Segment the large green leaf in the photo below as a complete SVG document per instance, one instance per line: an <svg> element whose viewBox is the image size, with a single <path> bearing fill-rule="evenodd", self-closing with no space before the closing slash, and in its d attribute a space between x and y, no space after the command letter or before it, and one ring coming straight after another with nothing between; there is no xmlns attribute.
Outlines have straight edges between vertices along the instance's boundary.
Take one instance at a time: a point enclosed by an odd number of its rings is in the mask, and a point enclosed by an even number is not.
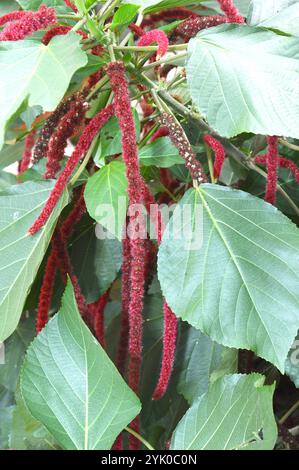
<svg viewBox="0 0 299 470"><path fill-rule="evenodd" d="M88 180L85 191L85 198L87 209L91 217L104 227L121 241L123 229L126 216L128 199L127 190L127 181L125 175L125 166L123 162L113 161L105 166Z"/></svg>
<svg viewBox="0 0 299 470"><path fill-rule="evenodd" d="M177 149L172 143L169 137L162 137L151 143L143 147L139 151L139 155L140 163L145 166L150 166L152 165L163 168L167 168L172 166L176 164L181 164L185 162L180 156Z"/></svg>
<svg viewBox="0 0 299 470"><path fill-rule="evenodd" d="M187 79L191 95L194 103L211 126L223 136L231 137L244 132L250 132L266 135L284 135L292 137L298 136L297 124L299 104L299 39L291 37L277 35L271 31L242 25L224 25L204 30L189 42L187 66Z"/></svg>
<svg viewBox="0 0 299 470"><path fill-rule="evenodd" d="M26 10L36 10L43 4L49 7L66 7L64 0L17 0L21 7Z"/></svg>
<svg viewBox="0 0 299 470"><path fill-rule="evenodd" d="M45 111L52 111L57 105L65 93L75 71L87 63L86 55L80 48L80 36L71 31L67 36L57 36L46 46L36 40L28 40L13 42L0 42L0 65L1 69L0 82L0 149L2 146L5 127L10 118L18 111L26 99L29 106L41 105Z"/></svg>
<svg viewBox="0 0 299 470"><path fill-rule="evenodd" d="M5 145L0 152L0 168L1 170L19 160L21 160L24 148L24 142L20 141L13 145Z"/></svg>
<svg viewBox="0 0 299 470"><path fill-rule="evenodd" d="M21 390L26 404L33 416L44 424L62 447L68 450L76 449L85 450L97 450L110 449L116 437L124 428L140 411L140 403L137 397L128 387L109 358L93 336L81 318L76 303L72 285L68 283L63 299L60 312L54 317L37 337L28 350L21 376Z"/></svg>
<svg viewBox="0 0 299 470"><path fill-rule="evenodd" d="M299 28L298 24L299 14L299 4L298 0L265 0L262 2L259 0L252 0L250 7L248 19L247 20L250 25L255 26L260 26L272 28L297 36L299 35Z"/></svg>
<svg viewBox="0 0 299 470"><path fill-rule="evenodd" d="M275 386L264 386L264 377L258 374L252 374L248 376L238 374L224 377L211 384L207 393L196 400L178 425L174 433L171 445L171 450L270 450L274 447L277 436L277 430L272 407L272 398Z"/></svg>
<svg viewBox="0 0 299 470"><path fill-rule="evenodd" d="M237 360L238 354L236 350L227 348L214 342L207 336L202 333L198 330L185 324L180 340L180 347L177 353L180 361L180 371L178 385L178 392L182 394L190 404L191 402L207 391L210 379L212 374L217 376L229 373L233 373L237 371Z"/></svg>
<svg viewBox="0 0 299 470"><path fill-rule="evenodd" d="M0 11L0 16L1 16L7 13L18 9L18 5L15 0L1 0Z"/></svg>
<svg viewBox="0 0 299 470"><path fill-rule="evenodd" d="M4 341L15 329L18 323L27 295L44 255L51 237L56 219L67 202L69 196L64 192L51 216L43 229L33 236L27 236L27 231L39 214L47 199L53 187L53 182L49 181L30 182L14 186L0 193L0 281L1 288L0 293L0 341Z"/></svg>
<svg viewBox="0 0 299 470"><path fill-rule="evenodd" d="M166 229L159 252L158 267L159 278L164 296L175 314L210 336L213 340L230 347L249 349L271 362L283 372L286 358L299 326L299 277L298 273L299 247L299 233L297 227L274 207L255 197L241 191L204 183L198 190L192 189L187 192L176 209ZM180 218L182 211L184 215L183 224Z"/></svg>
<svg viewBox="0 0 299 470"><path fill-rule="evenodd" d="M95 225L90 223L90 219L87 215L74 233L74 239L71 244L70 252L74 269L79 281L81 289L86 299L87 303L95 302L100 296L105 293L115 279L120 269L121 263L121 243L116 238L110 239L106 238L102 239L97 239Z"/></svg>

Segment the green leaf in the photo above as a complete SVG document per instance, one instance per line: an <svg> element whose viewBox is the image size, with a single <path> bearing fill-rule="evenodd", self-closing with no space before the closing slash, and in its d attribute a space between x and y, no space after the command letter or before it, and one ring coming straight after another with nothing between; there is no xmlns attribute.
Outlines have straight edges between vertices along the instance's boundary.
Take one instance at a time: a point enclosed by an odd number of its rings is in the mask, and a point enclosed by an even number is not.
<svg viewBox="0 0 299 470"><path fill-rule="evenodd" d="M273 32L254 27L225 24L217 27L204 30L188 42L187 79L190 92L194 103L211 126L220 134L227 137L232 137L243 132L250 132L266 135L284 135L292 137L298 136L297 122L299 105L299 94L294 91L299 88L299 39L285 36L277 35Z"/></svg>
<svg viewBox="0 0 299 470"><path fill-rule="evenodd" d="M299 14L299 5L298 0L267 0L262 2L259 0L252 0L250 7L248 19L247 20L249 25L266 27L275 29L297 36L299 35L299 28L298 24Z"/></svg>
<svg viewBox="0 0 299 470"><path fill-rule="evenodd" d="M181 164L185 162L180 156L176 147L172 143L169 137L162 137L151 143L143 147L139 151L139 155L140 163L145 166L149 166L153 165L157 167L166 168L170 167L176 164Z"/></svg>
<svg viewBox="0 0 299 470"><path fill-rule="evenodd" d="M43 4L49 7L62 7L66 8L66 6L64 2L64 0L17 0L21 7L25 10L31 10L35 11Z"/></svg>
<svg viewBox="0 0 299 470"><path fill-rule="evenodd" d="M86 224L86 218L78 226L71 244L70 252L73 266L79 282L82 292L86 299L87 303L95 302L99 297L107 291L116 277L120 269L121 263L121 243L116 239L98 239L96 235L96 228L94 224L90 224L90 218Z"/></svg>
<svg viewBox="0 0 299 470"><path fill-rule="evenodd" d="M299 280L297 267L299 252L299 233L297 227L274 207L244 192L205 183L197 190L192 189L187 192L176 209L166 229L159 252L158 265L158 273L163 293L168 303L177 316L187 321L219 343L230 347L249 349L274 364L283 372L286 358L299 326ZM181 217L184 213L183 224Z"/></svg>
<svg viewBox="0 0 299 470"><path fill-rule="evenodd" d="M28 350L21 376L21 390L26 404L33 416L43 423L63 448L69 450L99 450L110 449L116 437L124 428L140 411L140 402L134 393L130 390L105 352L97 342L81 318L76 303L73 288L69 281L63 297L61 310L47 325L34 341Z"/></svg>
<svg viewBox="0 0 299 470"><path fill-rule="evenodd" d="M13 185L17 184L17 180L15 175L7 172L5 171L1 171L0 169L0 191L1 191L8 188Z"/></svg>
<svg viewBox="0 0 299 470"><path fill-rule="evenodd" d="M35 328L34 319L29 317L28 319L20 322L15 332L5 342L5 364L0 365L0 385L4 386L10 391L14 393L16 389L20 370L26 350L30 343L35 338Z"/></svg>
<svg viewBox="0 0 299 470"><path fill-rule="evenodd" d="M0 269L0 341L4 341L16 328L28 293L44 255L54 229L55 222L61 211L66 204L69 196L64 192L52 214L42 230L33 236L27 236L28 229L38 216L48 197L54 185L50 180L41 182L30 182L14 186L0 193L0 244L1 248Z"/></svg>
<svg viewBox="0 0 299 470"><path fill-rule="evenodd" d="M286 373L298 389L299 387L299 334L298 334L291 348L286 361L285 368Z"/></svg>
<svg viewBox="0 0 299 470"><path fill-rule="evenodd" d="M100 156L100 160L108 156L122 153L121 135L117 117L112 117L102 128L100 132L100 136L99 140L100 144L100 149L98 152ZM138 140L140 132L140 123L137 112L135 110L133 111L136 129L136 135ZM95 160L96 165L98 160Z"/></svg>
<svg viewBox="0 0 299 470"><path fill-rule="evenodd" d="M128 201L127 188L127 181L125 175L125 163L118 161L113 161L102 168L90 178L88 180L84 195L87 209L91 217L104 227L110 234L115 235L120 241L122 238L122 233L126 215Z"/></svg>
<svg viewBox="0 0 299 470"><path fill-rule="evenodd" d="M0 11L0 16L1 16L5 14L18 9L18 5L16 1L14 0L1 0Z"/></svg>
<svg viewBox="0 0 299 470"><path fill-rule="evenodd" d="M130 23L135 17L139 9L139 5L130 4L126 4L128 5L121 5L113 17L113 20L111 25L112 29L116 28L119 26L125 25Z"/></svg>
<svg viewBox="0 0 299 470"><path fill-rule="evenodd" d="M54 37L47 47L36 40L28 40L13 42L0 42L0 65L1 69L0 84L0 149L2 146L5 127L10 118L15 114L24 102L28 99L28 106L41 105L45 111L53 111L65 93L75 71L86 64L87 60L86 55L81 49L79 44L81 39L76 33L71 32L66 35Z"/></svg>
<svg viewBox="0 0 299 470"><path fill-rule="evenodd" d="M275 385L269 386L264 386L264 377L258 374L247 375L237 375L226 376L210 385L208 392L196 400L178 425L174 433L171 445L171 450L272 450L275 444L277 436L277 429L273 413L272 400Z"/></svg>
<svg viewBox="0 0 299 470"><path fill-rule="evenodd" d="M178 392L182 394L186 399L190 403L207 391L211 374L219 374L223 375L229 373L237 372L237 359L238 355L237 350L226 348L210 340L210 338L194 328L185 325L180 340L181 348L177 353L180 360L180 372L178 384Z"/></svg>
<svg viewBox="0 0 299 470"><path fill-rule="evenodd" d="M5 145L0 152L0 168L1 170L19 160L21 160L24 149L24 143L25 142L21 141L11 145Z"/></svg>

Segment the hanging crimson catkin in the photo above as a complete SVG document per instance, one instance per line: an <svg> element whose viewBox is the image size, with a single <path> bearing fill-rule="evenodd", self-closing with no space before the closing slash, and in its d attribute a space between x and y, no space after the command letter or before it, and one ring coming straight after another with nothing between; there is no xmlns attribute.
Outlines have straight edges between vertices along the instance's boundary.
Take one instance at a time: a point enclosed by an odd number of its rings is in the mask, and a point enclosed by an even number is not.
<svg viewBox="0 0 299 470"><path fill-rule="evenodd" d="M205 135L204 138L204 142L214 151L215 155L215 159L214 163L213 174L214 178L219 178L225 159L225 151L221 143L211 135Z"/></svg>
<svg viewBox="0 0 299 470"><path fill-rule="evenodd" d="M28 232L31 235L33 235L42 228L50 216L58 201L70 177L77 165L80 159L88 150L93 140L101 128L114 114L114 109L112 105L109 105L98 113L89 123L82 134L76 147L72 154L68 160L55 185L41 213Z"/></svg>
<svg viewBox="0 0 299 470"><path fill-rule="evenodd" d="M15 20L8 23L0 33L0 41L16 41L21 40L25 38L35 32L57 22L56 13L54 8L48 8L42 4L37 12L29 11L24 15L20 15L20 19Z"/></svg>
<svg viewBox="0 0 299 470"><path fill-rule="evenodd" d="M265 201L269 202L270 204L275 205L276 201L277 184L278 174L279 155L278 152L278 137L267 137L268 144L267 165L267 181L266 188Z"/></svg>
<svg viewBox="0 0 299 470"><path fill-rule="evenodd" d="M217 0L222 10L225 14L227 17L229 22L234 23L244 23L244 17L240 15L239 11L238 10L234 4L233 0Z"/></svg>
<svg viewBox="0 0 299 470"><path fill-rule="evenodd" d="M124 376L127 360L128 347L129 327L129 311L130 289L130 281L131 261L130 244L130 240L125 236L122 241L122 290L121 295L122 299L121 322L120 330L119 347L116 361L119 372Z"/></svg>
<svg viewBox="0 0 299 470"><path fill-rule="evenodd" d="M134 120L131 107L128 85L125 75L125 68L123 62L112 62L106 67L114 97L115 113L118 118L121 131L123 157L126 167L126 175L128 182L129 205L142 204L142 187L144 183L140 173L136 140L136 133ZM130 289L131 293L129 305L129 385L137 394L139 390L140 373L142 353L142 326L143 320L142 316L144 288L145 256L146 254L144 241L137 233L137 237L131 237L130 242L130 254L131 258L130 279ZM140 446L135 437L130 436L130 447L133 448ZM138 417L131 424L134 429L139 429ZM130 219L130 223L134 224L138 215L134 214ZM142 226L138 228L142 231Z"/></svg>
<svg viewBox="0 0 299 470"><path fill-rule="evenodd" d="M18 174L21 174L26 171L29 167L31 161L32 155L32 151L34 146L35 140L35 131L31 131L27 136L25 140L25 144L24 151L22 157L22 159L19 164L18 169Z"/></svg>
<svg viewBox="0 0 299 470"><path fill-rule="evenodd" d="M47 155L47 160L45 176L46 179L55 178L61 167L61 162L63 158L68 139L72 136L76 128L84 118L86 108L84 104L84 94L78 93L72 103L68 112L63 116L58 124L57 130L53 134L49 143L49 147Z"/></svg>
<svg viewBox="0 0 299 470"><path fill-rule="evenodd" d="M279 157L278 164L279 167L284 168L290 170L294 177L297 183L299 183L299 169L297 165L291 160L283 157ZM255 162L262 165L267 165L267 155L260 155L255 157Z"/></svg>
<svg viewBox="0 0 299 470"><path fill-rule="evenodd" d="M110 289L107 292L100 296L99 300L91 304L88 305L89 308L93 317L93 321L95 333L97 339L103 348L105 348L105 340L104 317L104 311L109 299Z"/></svg>
<svg viewBox="0 0 299 470"><path fill-rule="evenodd" d="M186 168L188 169L194 182L199 185L204 182L207 182L207 178L204 172L203 168L201 164L197 159L195 154L181 126L177 122L173 116L167 113L162 113L160 118L162 125L166 127L169 131L169 136L172 142L176 147L178 149L179 153L185 161Z"/></svg>
<svg viewBox="0 0 299 470"><path fill-rule="evenodd" d="M167 51L169 46L169 42L168 38L164 32L160 30L157 29L146 32L144 35L142 35L137 44L139 46L149 46L154 43L158 43L157 56L157 60L166 54Z"/></svg>
<svg viewBox="0 0 299 470"><path fill-rule="evenodd" d="M222 15L216 15L212 16L206 16L208 17L203 16L193 17L188 19L176 27L172 34L173 37L181 37L187 41L196 35L199 31L225 23L228 21L226 17Z"/></svg>

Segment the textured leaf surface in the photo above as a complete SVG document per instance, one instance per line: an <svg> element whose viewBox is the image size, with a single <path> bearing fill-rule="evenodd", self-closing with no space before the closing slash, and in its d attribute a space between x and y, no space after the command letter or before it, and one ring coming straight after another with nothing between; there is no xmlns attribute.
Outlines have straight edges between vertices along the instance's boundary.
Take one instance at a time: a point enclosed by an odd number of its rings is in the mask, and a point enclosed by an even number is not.
<svg viewBox="0 0 299 470"><path fill-rule="evenodd" d="M145 166L150 166L152 165L163 168L167 168L172 166L176 164L181 164L185 162L180 156L176 148L168 137L162 137L151 143L143 147L139 151L139 155L140 163Z"/></svg>
<svg viewBox="0 0 299 470"><path fill-rule="evenodd" d="M259 0L253 0L251 4L250 13L248 19L250 25L267 27L277 29L296 36L299 36L299 28L298 24L299 14L299 4L298 0L265 0L262 2Z"/></svg>
<svg viewBox="0 0 299 470"><path fill-rule="evenodd" d="M137 397L128 387L113 364L93 336L79 315L72 286L69 282L63 297L61 310L48 324L34 341L28 350L21 376L21 390L27 406L33 416L44 424L62 447L68 450L76 449L85 450L99 450L110 449L116 437L124 428L140 411L140 403Z"/></svg>
<svg viewBox="0 0 299 470"><path fill-rule="evenodd" d="M258 374L252 374L247 376L237 375L226 376L210 385L208 392L203 396L197 399L180 422L175 430L171 445L171 450L272 450L276 442L277 430L272 407L272 398L275 386L263 386L264 377Z"/></svg>
<svg viewBox="0 0 299 470"><path fill-rule="evenodd" d="M285 36L280 36L270 31L247 26L227 25L222 25L217 27L204 30L189 42L187 66L187 79L190 92L194 103L211 126L223 136L231 137L244 132L250 132L266 135L283 135L294 137L298 136L297 122L299 102L299 39Z"/></svg>
<svg viewBox="0 0 299 470"><path fill-rule="evenodd" d="M3 144L3 139L6 123L17 111L27 98L29 106L39 105L43 107L44 111L52 111L57 105L65 93L75 71L86 64L87 60L86 55L80 48L80 35L71 32L64 36L57 36L46 46L36 40L28 40L12 42L0 42L0 66L1 70L0 81L0 149Z"/></svg>
<svg viewBox="0 0 299 470"><path fill-rule="evenodd" d="M127 181L125 175L125 166L123 162L114 161L104 167L90 178L88 180L85 191L85 198L87 209L91 217L113 234L121 241L123 228L126 216L128 199L127 190Z"/></svg>
<svg viewBox="0 0 299 470"><path fill-rule="evenodd" d="M288 352L291 347L299 325L299 280L297 267L299 259L299 232L295 225L275 208L261 200L241 191L205 184L197 190L191 189L186 193L166 229L159 252L158 267L159 278L164 296L175 314L210 336L213 340L230 347L250 349L274 364L282 371ZM183 206L191 215L185 224L178 224L178 215ZM198 236L202 229L202 246L198 245ZM195 220L201 218L202 207L202 227ZM186 224L189 229L186 233Z"/></svg>
<svg viewBox="0 0 299 470"><path fill-rule="evenodd" d="M53 187L53 182L42 182L30 182L14 186L0 193L0 245L1 249L0 264L0 341L4 341L16 328L28 293L44 255L54 229L54 224L61 211L66 204L69 197L65 191L46 224L34 237L27 236L27 231L39 214L47 199Z"/></svg>

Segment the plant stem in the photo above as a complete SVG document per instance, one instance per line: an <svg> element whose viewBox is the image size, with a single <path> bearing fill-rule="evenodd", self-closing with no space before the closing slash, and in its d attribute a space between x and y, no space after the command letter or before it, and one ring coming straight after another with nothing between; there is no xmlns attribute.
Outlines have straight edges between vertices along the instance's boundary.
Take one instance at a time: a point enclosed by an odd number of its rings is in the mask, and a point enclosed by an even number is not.
<svg viewBox="0 0 299 470"><path fill-rule="evenodd" d="M88 101L105 85L109 82L109 78L106 76L103 77L103 78L99 80L91 91L88 95L86 99Z"/></svg>
<svg viewBox="0 0 299 470"><path fill-rule="evenodd" d="M283 425L287 420L299 407L299 399L282 417L279 421L278 420L279 425Z"/></svg>
<svg viewBox="0 0 299 470"><path fill-rule="evenodd" d="M91 156L96 144L98 139L98 134L93 141L82 162L77 171L70 181L70 185L73 186L74 186L76 182L79 178L82 173L86 167L87 164Z"/></svg>
<svg viewBox="0 0 299 470"><path fill-rule="evenodd" d="M69 14L58 14L56 15L57 19L61 19L72 20L76 21L81 20L81 16Z"/></svg>
<svg viewBox="0 0 299 470"><path fill-rule="evenodd" d="M183 54L178 54L167 58L161 59L155 62L148 64L143 67L143 71L152 70L150 69L154 68L159 65L169 64L174 63L187 57L187 53L181 53Z"/></svg>
<svg viewBox="0 0 299 470"><path fill-rule="evenodd" d="M114 10L118 5L120 2L120 0L108 0L104 6L103 6L98 15L101 24L102 24L110 17Z"/></svg>
<svg viewBox="0 0 299 470"><path fill-rule="evenodd" d="M279 139L279 143L280 143L286 147L290 149L295 151L299 151L299 146L289 142L288 141L283 139Z"/></svg>
<svg viewBox="0 0 299 470"><path fill-rule="evenodd" d="M125 430L129 433L133 435L135 437L148 449L153 451L155 450L148 441L147 441L135 431L132 429L128 427L126 427Z"/></svg>
<svg viewBox="0 0 299 470"><path fill-rule="evenodd" d="M158 50L158 46L124 46L118 45L120 46L114 46L114 49L119 51L126 52L130 51L133 52L155 52ZM186 50L187 46L186 44L180 44L176 45L170 45L168 48L169 51L171 51Z"/></svg>

